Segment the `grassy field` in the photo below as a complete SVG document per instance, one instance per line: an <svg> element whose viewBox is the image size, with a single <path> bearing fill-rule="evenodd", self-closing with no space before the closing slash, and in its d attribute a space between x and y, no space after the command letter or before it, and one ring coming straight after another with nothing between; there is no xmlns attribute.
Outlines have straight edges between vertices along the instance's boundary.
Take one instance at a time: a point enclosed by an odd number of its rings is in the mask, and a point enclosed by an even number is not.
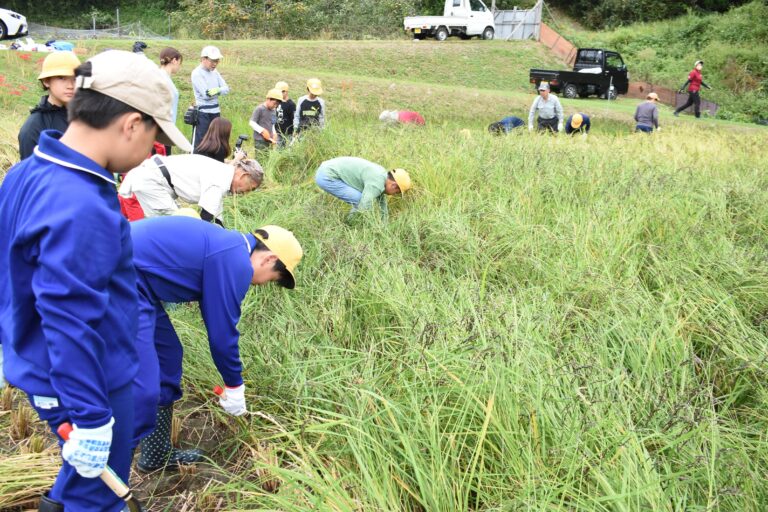
<svg viewBox="0 0 768 512"><path fill-rule="evenodd" d="M211 362L204 328L195 305L180 306L171 315L185 346L185 377L179 438L182 445L199 444L207 449L212 463L174 475L136 476L139 493L151 510L412 511L759 511L768 508L768 245L768 158L763 150L767 130L751 125L661 115L663 131L650 137L631 133L635 100L565 102L566 111L591 113L594 125L589 139L516 134L500 138L487 135L486 125L510 113L524 117L533 95L526 81L528 67L554 64L534 43L458 42L246 42L221 44L227 58L219 68L234 90L222 103L238 134L247 132L247 118L264 93L277 79L288 79L298 97L304 79L318 75L327 87L329 128L262 159L268 178L260 192L228 200L225 224L243 230L274 222L294 230L306 250L294 292L272 287L251 290L243 307L241 348L251 416L235 420L221 411L209 390L221 382ZM347 208L315 187L312 174L321 160L340 155L354 155L410 170L416 187L407 197L390 199L391 222L382 225L374 214L353 227L343 223ZM0 509L48 484L55 453L42 425L33 423L21 400L7 394L0 413L1 453L9 463L0 463ZM5 116L0 128L0 168L14 161L15 133L37 92L18 88L34 80L34 62L3 54L6 89L0 95ZM427 118L426 128L384 128L376 117L384 109L415 108ZM188 58L178 79L183 105L192 97L187 78L202 42L177 42ZM108 41L90 49L127 44Z"/></svg>

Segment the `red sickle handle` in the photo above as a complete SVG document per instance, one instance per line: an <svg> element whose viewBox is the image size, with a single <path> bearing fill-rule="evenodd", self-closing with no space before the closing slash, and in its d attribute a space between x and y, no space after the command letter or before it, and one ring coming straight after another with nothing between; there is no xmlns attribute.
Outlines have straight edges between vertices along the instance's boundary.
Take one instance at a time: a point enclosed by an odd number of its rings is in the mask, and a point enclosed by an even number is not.
<svg viewBox="0 0 768 512"><path fill-rule="evenodd" d="M73 430L72 424L65 422L60 425L57 429L58 434L64 441L68 441L70 435Z"/></svg>
<svg viewBox="0 0 768 512"><path fill-rule="evenodd" d="M213 392L217 395L225 399L226 399L226 396L225 391L221 386L217 385L213 388Z"/></svg>

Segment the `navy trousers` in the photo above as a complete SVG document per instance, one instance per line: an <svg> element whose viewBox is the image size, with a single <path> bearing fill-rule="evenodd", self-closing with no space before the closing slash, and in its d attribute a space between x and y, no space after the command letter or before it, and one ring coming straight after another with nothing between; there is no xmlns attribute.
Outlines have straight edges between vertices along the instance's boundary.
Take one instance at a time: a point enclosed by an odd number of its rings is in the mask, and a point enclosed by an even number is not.
<svg viewBox="0 0 768 512"><path fill-rule="evenodd" d="M136 346L139 357L139 371L134 381L134 392L136 404L134 446L138 445L139 441L154 430L158 406L167 406L182 398L181 381L182 371L183 347L162 304L146 297L141 291L139 297L139 326L137 335Z"/></svg>
<svg viewBox="0 0 768 512"><path fill-rule="evenodd" d="M115 494L99 477L85 478L78 475L74 467L63 461L62 467L49 494L49 498L63 504L67 512L121 512L125 506L125 502L119 498ZM124 482L129 483L130 470L133 454L134 408L133 386L129 384L109 393L108 398L115 422L113 428L113 435L108 464ZM45 409L37 407L33 397L29 395L29 400L41 419L47 422L54 433L63 422L71 422L67 410L59 406ZM63 445L62 439L59 445Z"/></svg>

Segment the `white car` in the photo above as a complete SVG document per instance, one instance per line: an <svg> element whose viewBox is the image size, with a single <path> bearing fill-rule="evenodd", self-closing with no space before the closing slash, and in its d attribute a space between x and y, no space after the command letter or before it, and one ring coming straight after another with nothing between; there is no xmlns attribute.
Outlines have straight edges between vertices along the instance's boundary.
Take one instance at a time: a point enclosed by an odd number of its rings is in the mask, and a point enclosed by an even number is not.
<svg viewBox="0 0 768 512"><path fill-rule="evenodd" d="M26 18L18 13L6 9L0 8L0 40L10 38L15 38L28 35L28 27Z"/></svg>

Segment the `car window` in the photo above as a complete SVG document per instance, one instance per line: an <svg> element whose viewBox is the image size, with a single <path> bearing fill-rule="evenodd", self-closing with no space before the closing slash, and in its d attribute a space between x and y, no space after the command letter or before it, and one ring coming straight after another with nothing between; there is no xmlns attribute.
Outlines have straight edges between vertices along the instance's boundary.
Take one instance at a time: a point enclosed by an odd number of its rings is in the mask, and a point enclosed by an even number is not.
<svg viewBox="0 0 768 512"><path fill-rule="evenodd" d="M592 50L581 50L579 56L579 62L582 63L592 65L599 65L600 63L598 56L599 52Z"/></svg>
<svg viewBox="0 0 768 512"><path fill-rule="evenodd" d="M460 7L461 5L461 0L453 0L453 7Z"/></svg>
<svg viewBox="0 0 768 512"><path fill-rule="evenodd" d="M620 68L624 66L623 60L621 58L618 54L612 54L610 53L606 55L606 66L613 68Z"/></svg>
<svg viewBox="0 0 768 512"><path fill-rule="evenodd" d="M477 11L484 12L486 9L484 5L478 0L470 0L470 9L473 11Z"/></svg>

